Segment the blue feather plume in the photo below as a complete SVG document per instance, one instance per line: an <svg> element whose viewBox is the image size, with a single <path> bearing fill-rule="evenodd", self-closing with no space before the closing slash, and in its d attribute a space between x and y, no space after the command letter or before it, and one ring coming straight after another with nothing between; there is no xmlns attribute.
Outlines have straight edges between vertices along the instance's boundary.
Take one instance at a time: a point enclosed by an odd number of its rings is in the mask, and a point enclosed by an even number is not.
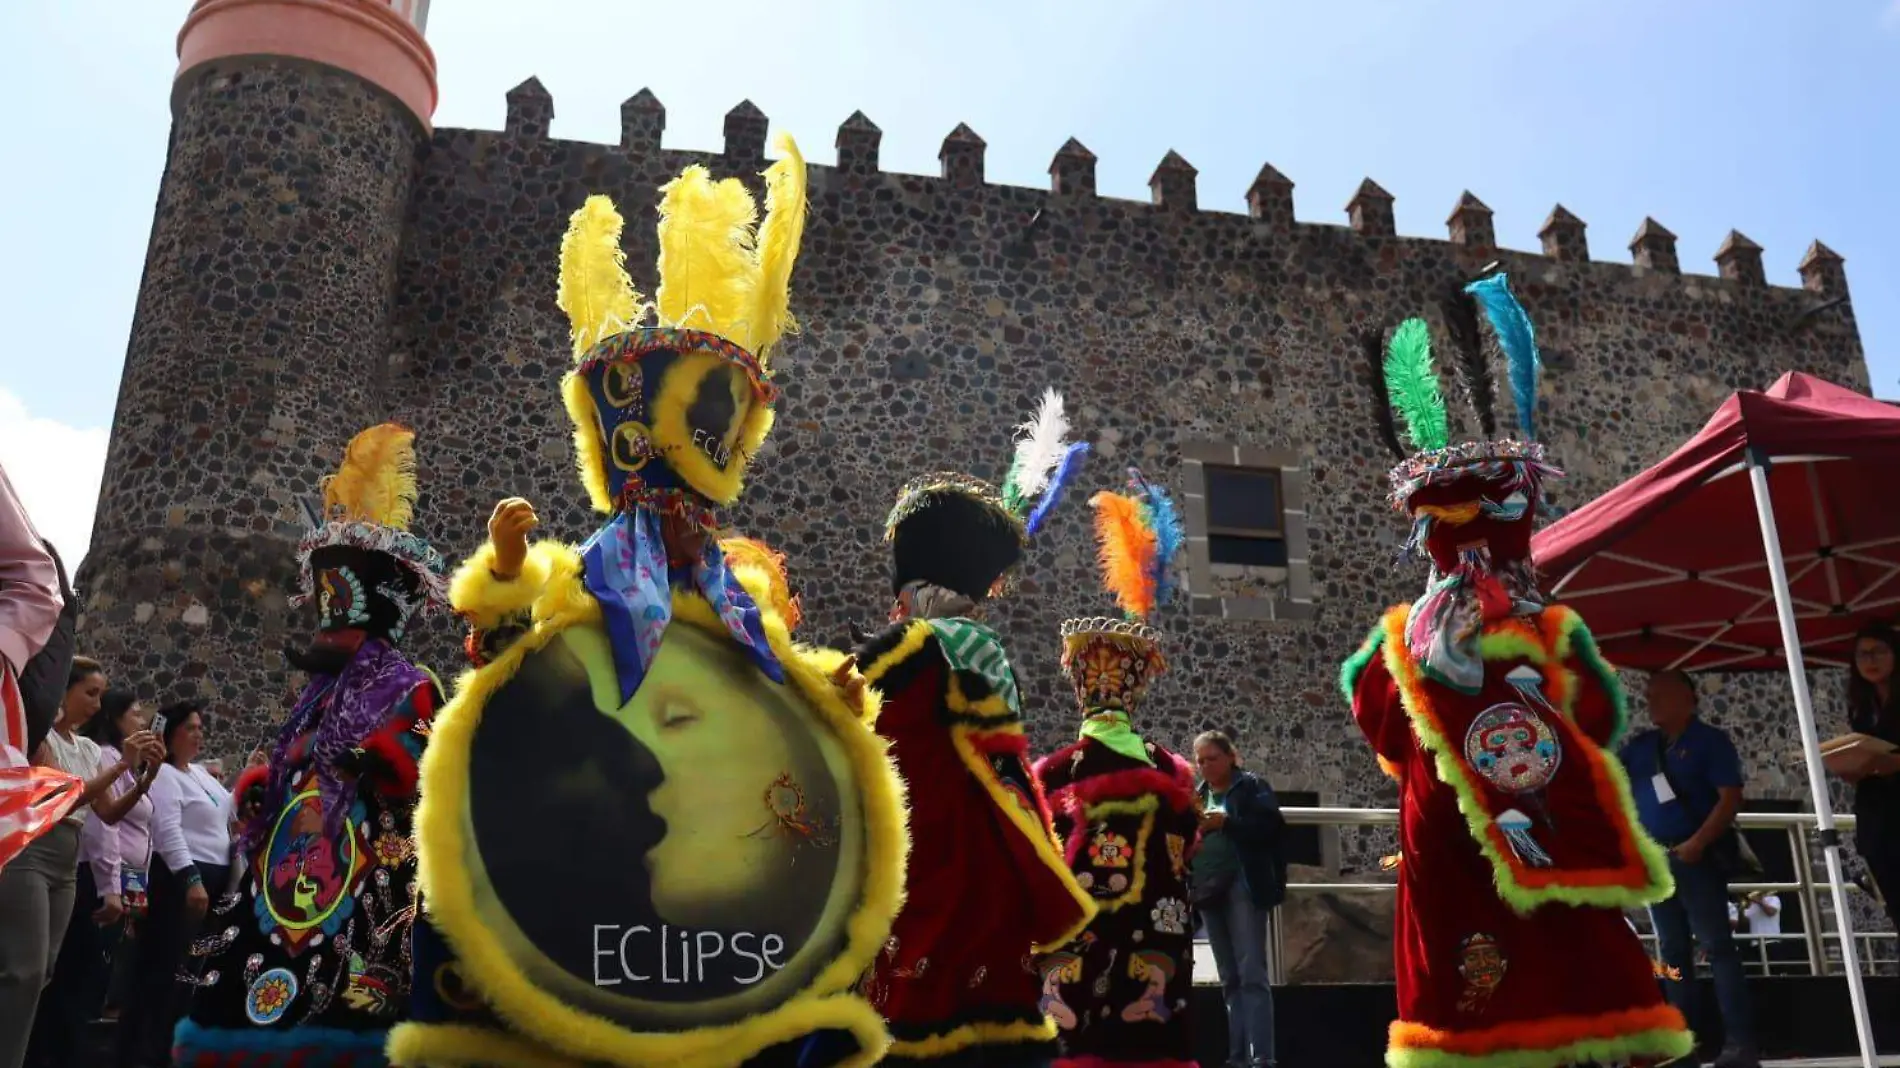
<svg viewBox="0 0 1900 1068"><path fill-rule="evenodd" d="M1537 400L1540 360L1532 324L1526 312L1510 290L1507 275L1501 272L1468 284L1465 288L1483 307L1507 359L1510 381L1520 429L1526 440L1535 440L1535 408Z"/></svg>
<svg viewBox="0 0 1900 1068"><path fill-rule="evenodd" d="M1170 603L1177 584L1175 562L1185 539L1184 529L1176 506L1163 488L1137 476L1145 501L1144 516L1156 539L1156 551L1153 564L1154 570L1155 602L1157 606Z"/></svg>
<svg viewBox="0 0 1900 1068"><path fill-rule="evenodd" d="M1084 459L1090 448L1086 441L1071 443L1064 453L1026 524L1026 532L1031 535L1035 535L1058 504L1069 484L1080 471Z"/></svg>

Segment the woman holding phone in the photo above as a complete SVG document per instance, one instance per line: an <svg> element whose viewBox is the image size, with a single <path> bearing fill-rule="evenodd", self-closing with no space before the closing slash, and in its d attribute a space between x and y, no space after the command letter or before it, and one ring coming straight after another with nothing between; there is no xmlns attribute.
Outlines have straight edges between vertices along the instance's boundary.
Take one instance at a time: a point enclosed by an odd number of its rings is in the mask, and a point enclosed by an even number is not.
<svg viewBox="0 0 1900 1068"><path fill-rule="evenodd" d="M177 702L160 710L161 735L166 756L151 789L153 854L150 861L147 922L137 944L132 994L121 1018L117 1055L119 1068L169 1064L172 1027L188 1004L190 988L180 985L176 978L192 940L209 909L214 892L223 892L229 874L231 795L197 760L204 742L204 700Z"/></svg>

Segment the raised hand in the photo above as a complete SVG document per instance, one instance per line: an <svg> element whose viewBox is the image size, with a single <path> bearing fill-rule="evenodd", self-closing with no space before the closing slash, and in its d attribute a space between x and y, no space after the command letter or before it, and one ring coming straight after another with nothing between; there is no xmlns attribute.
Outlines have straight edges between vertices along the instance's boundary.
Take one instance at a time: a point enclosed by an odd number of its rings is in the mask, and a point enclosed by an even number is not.
<svg viewBox="0 0 1900 1068"><path fill-rule="evenodd" d="M832 674L831 681L837 687L847 704L855 709L861 705L867 683L863 675L858 672L856 657L852 655L846 657Z"/></svg>
<svg viewBox="0 0 1900 1068"><path fill-rule="evenodd" d="M528 533L540 522L531 503L521 498L507 498L497 504L488 523L489 540L494 547L494 562L491 568L494 577L505 581L517 578L525 561L528 547Z"/></svg>

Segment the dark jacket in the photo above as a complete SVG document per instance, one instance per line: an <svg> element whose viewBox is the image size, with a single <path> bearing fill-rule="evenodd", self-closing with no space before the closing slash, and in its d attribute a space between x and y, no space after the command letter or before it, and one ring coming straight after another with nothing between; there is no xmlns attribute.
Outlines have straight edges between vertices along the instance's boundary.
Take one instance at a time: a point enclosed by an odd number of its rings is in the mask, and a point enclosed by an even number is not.
<svg viewBox="0 0 1900 1068"><path fill-rule="evenodd" d="M1224 829L1240 852L1244 882L1255 907L1270 909L1277 907L1286 897L1288 876L1284 850L1285 820L1272 787L1264 780L1244 770L1237 770L1224 799L1226 818ZM1203 781L1197 789L1204 807L1211 804L1211 789Z"/></svg>

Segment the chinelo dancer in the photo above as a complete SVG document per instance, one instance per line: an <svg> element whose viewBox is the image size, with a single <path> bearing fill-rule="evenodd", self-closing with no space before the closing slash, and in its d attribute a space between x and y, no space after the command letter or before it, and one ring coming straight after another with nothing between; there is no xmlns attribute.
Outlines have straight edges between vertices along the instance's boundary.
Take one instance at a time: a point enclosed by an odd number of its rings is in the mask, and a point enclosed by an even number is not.
<svg viewBox="0 0 1900 1068"><path fill-rule="evenodd" d="M322 512L301 545L299 601L315 601L319 629L307 647L288 652L291 664L309 676L264 763L247 768L237 794L248 799L235 853L244 867L237 894L216 905L192 954L205 958L188 1016L175 1030L173 1060L190 1068L380 1066L387 1031L409 1011L411 921L415 913L416 863L412 835L418 765L441 694L434 677L398 649L405 630L417 614L446 604L445 560L409 529L416 495L414 432L392 423L366 429L349 443L338 471L324 482Z"/></svg>
<svg viewBox="0 0 1900 1068"><path fill-rule="evenodd" d="M857 664L884 701L875 721L908 785L913 842L903 911L864 985L889 1022L893 1041L888 1063L997 1066L1046 1065L1055 1052L1055 1027L1043 1013L1035 955L1076 938L1096 909L1087 891L1077 885L1053 837L1049 811L1030 770L1017 685L1006 651L996 633L975 617L1023 556L1028 539L1050 515L1087 448L1069 441L1061 397L1051 390L1017 444L1015 463L1001 490L963 473L929 474L904 486L886 524L893 560L891 626L858 649Z"/></svg>
<svg viewBox="0 0 1900 1068"><path fill-rule="evenodd" d="M1446 319L1461 347L1461 370L1486 437L1492 437L1490 379L1477 319L1481 306L1507 359L1522 439L1452 442L1424 319L1399 324L1382 356L1376 335L1366 342L1382 437L1401 461L1391 472L1391 503L1413 523L1407 550L1430 559L1431 574L1424 597L1390 610L1342 671L1342 687L1379 762L1400 784L1400 857L1395 948L1400 1017L1390 1030L1387 1063L1394 1068L1545 1068L1656 1063L1689 1053L1693 1042L1680 1015L1664 1003L1649 960L1620 911L1668 897L1672 888L1666 857L1636 823L1627 776L1612 753L1627 729L1624 693L1576 612L1545 601L1537 588L1528 544L1549 480L1559 476L1534 438L1538 361L1531 324L1500 273L1470 284L1446 304ZM1395 407L1417 452L1406 458L1389 410Z"/></svg>
<svg viewBox="0 0 1900 1068"><path fill-rule="evenodd" d="M901 783L871 729L869 697L842 654L793 645L787 614L796 607L769 549L720 539L716 509L732 503L773 421L772 359L790 329L789 283L805 220L805 164L788 138L780 141L781 160L766 170L764 219L743 183L691 166L661 190L658 206L659 286L649 306L635 292L620 247L623 220L607 197L589 197L572 216L562 247L558 304L569 316L576 367L561 383L586 490L605 523L581 548L528 538L538 518L527 500L503 499L489 522L489 540L453 577L450 602L470 622L473 669L439 717L423 768L418 834L426 921L417 926L414 1019L391 1034L390 1060L407 1066L854 1067L875 1063L890 1040L879 1013L853 989L887 935L901 895L905 842Z"/></svg>
<svg viewBox="0 0 1900 1068"><path fill-rule="evenodd" d="M1062 669L1073 685L1083 718L1078 741L1039 760L1035 769L1078 884L1090 893L1100 911L1078 938L1038 961L1045 1009L1060 1029L1060 1068L1197 1068L1188 1011L1192 980L1192 924L1188 910L1187 862L1199 822L1193 772L1185 760L1137 732L1133 719L1149 686L1166 668L1159 635L1145 620L1174 593L1176 556L1183 539L1177 511L1164 490L1131 469L1128 493L1101 492L1093 498L1100 567L1125 618L1072 619L1062 625Z"/></svg>

